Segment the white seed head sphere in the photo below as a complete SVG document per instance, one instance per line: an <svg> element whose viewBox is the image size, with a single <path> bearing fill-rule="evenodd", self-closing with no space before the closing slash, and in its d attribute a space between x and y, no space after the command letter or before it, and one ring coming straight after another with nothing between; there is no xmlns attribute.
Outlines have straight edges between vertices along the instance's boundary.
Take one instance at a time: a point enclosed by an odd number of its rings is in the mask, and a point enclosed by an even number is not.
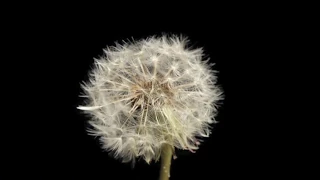
<svg viewBox="0 0 320 180"><path fill-rule="evenodd" d="M170 37L166 36L158 37L153 36L142 40L109 47L104 50L104 56L95 60L95 66L92 71L88 82L82 85L86 98L86 104L77 107L91 116L90 123L93 127L89 130L92 135L99 136L104 149L113 152L116 158L120 158L125 162L133 161L140 156L148 163L152 160L158 160L161 153L161 146L165 143L169 144L176 148L193 151L198 149L199 142L198 137L208 137L210 133L210 124L216 121L214 119L217 114L217 102L223 99L222 90L216 85L217 79L214 72L211 68L213 64L208 64L208 60L203 62L203 52L201 48L191 50L186 47L187 39L176 36Z"/></svg>

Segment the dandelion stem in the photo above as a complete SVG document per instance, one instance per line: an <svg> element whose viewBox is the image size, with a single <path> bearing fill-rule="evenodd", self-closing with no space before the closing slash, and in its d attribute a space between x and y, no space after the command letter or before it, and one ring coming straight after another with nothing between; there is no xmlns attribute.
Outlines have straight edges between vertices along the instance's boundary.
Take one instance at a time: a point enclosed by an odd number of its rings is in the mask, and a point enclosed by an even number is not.
<svg viewBox="0 0 320 180"><path fill-rule="evenodd" d="M171 163L173 152L172 146L168 144L164 144L162 147L161 158L161 162L160 175L159 180L169 180L170 175L170 171Z"/></svg>

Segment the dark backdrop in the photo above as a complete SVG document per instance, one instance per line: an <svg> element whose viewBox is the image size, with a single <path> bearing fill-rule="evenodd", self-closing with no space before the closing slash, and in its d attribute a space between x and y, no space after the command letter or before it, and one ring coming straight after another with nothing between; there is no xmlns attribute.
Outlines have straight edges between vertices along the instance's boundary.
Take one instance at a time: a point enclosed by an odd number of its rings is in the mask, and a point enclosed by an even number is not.
<svg viewBox="0 0 320 180"><path fill-rule="evenodd" d="M15 155L23 157L13 167L21 166L25 171L24 176L28 174L33 178L48 179L52 177L62 179L158 179L159 164L148 165L141 161L136 164L135 168L131 169L130 164L124 164L114 159L100 149L99 141L88 135L85 130L87 118L81 115L76 108L83 100L79 98L80 90L80 83L87 80L87 74L93 63L93 58L98 57L103 53L102 49L119 41L132 38L137 39L164 33L181 34L189 37L190 43L196 47L204 47L205 52L215 64L214 68L219 71L218 76L218 84L222 86L225 98L217 116L218 123L213 130L210 138L206 139L195 154L179 150L177 159L172 162L171 179L227 179L232 177L241 178L253 177L259 180L277 169L273 167L264 168L272 158L270 152L274 150L274 146L267 146L268 138L263 132L268 119L265 114L258 113L264 108L256 103L266 98L258 91L262 78L258 77L259 72L263 69L262 63L267 62L264 42L268 41L272 36L272 29L268 29L261 21L267 21L264 16L255 17L254 12L247 13L234 7L227 6L222 9L217 6L209 6L206 9L195 7L184 10L181 6L179 12L169 8L158 11L145 11L140 8L140 14L133 12L125 14L124 10L110 6L104 10L96 10L88 8L79 9L75 7L51 9L49 14L45 8L30 16L21 15L16 34L19 38L13 42L21 49L27 49L31 56L24 60L24 56L17 57L25 62L18 66L27 71L28 78L24 76L22 81L26 83L25 94L31 93L25 106L29 111L23 115L27 114L32 116L25 121L32 125L28 132L19 137L26 139L18 145L24 149L18 149ZM31 68L25 68L24 64L28 64ZM159 12L168 15L162 17ZM28 91L29 87L36 87Z"/></svg>

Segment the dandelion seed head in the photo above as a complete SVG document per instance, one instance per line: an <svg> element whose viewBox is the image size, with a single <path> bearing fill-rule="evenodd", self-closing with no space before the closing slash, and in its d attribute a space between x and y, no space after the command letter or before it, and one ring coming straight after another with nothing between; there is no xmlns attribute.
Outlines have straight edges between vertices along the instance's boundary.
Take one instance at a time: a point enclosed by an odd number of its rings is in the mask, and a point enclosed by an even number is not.
<svg viewBox="0 0 320 180"><path fill-rule="evenodd" d="M88 82L82 84L87 103L77 107L91 116L89 122L92 126L88 133L99 137L104 149L112 151L116 158L120 158L125 162L133 161L140 156L148 163L159 159L161 152L161 146L165 143L170 144L176 148L188 150L192 152L198 149L199 138L209 136L211 123L215 122L214 118L217 114L217 103L223 99L222 90L216 85L217 77L209 64L203 60L203 49L190 49L186 47L187 39L175 36L171 37L164 36L160 37L152 37L138 41L121 44L111 47L107 47L104 51L104 56L95 60L95 66L92 70Z"/></svg>

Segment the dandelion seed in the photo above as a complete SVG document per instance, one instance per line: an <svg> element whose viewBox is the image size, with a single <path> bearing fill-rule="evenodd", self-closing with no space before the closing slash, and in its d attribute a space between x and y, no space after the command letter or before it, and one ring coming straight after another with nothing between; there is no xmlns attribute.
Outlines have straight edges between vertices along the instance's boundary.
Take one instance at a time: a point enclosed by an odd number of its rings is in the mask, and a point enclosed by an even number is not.
<svg viewBox="0 0 320 180"><path fill-rule="evenodd" d="M201 58L204 54L201 48L194 50L188 49L185 38L161 36L163 37L152 37L135 42L126 43L113 47L109 47L104 50L106 56L95 60L95 67L92 71L89 81L81 86L85 92L82 96L87 98L84 105L77 107L93 117L90 121L93 127L90 132L101 137L103 148L114 152L115 158L120 158L125 162L132 161L141 156L148 163L153 160L157 161L161 156L163 146L168 145L173 149L187 149L192 152L198 149L200 139L210 134L210 123L215 122L214 118L217 114L217 102L223 99L222 91L216 84L217 77L209 64ZM167 171L168 167L163 167Z"/></svg>

